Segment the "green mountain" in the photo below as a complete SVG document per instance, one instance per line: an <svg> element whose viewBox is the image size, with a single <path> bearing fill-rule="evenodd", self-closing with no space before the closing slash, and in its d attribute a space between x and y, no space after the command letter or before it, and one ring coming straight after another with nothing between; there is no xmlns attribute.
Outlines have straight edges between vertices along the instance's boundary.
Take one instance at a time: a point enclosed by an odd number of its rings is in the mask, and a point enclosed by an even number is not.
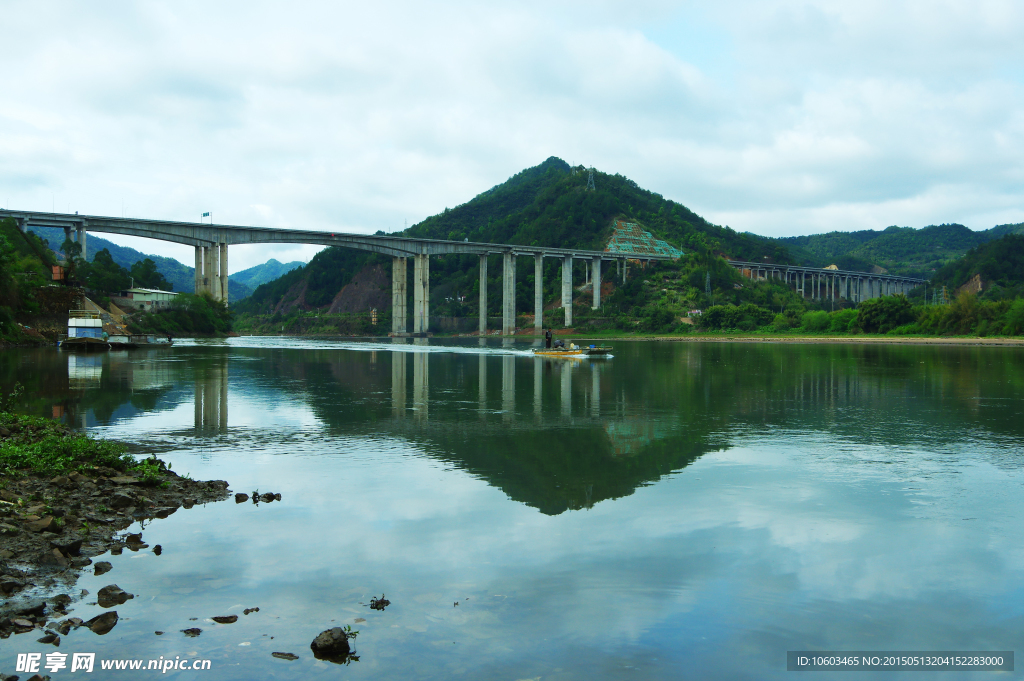
<svg viewBox="0 0 1024 681"><path fill-rule="evenodd" d="M806 266L819 267L835 264L841 269L870 272L877 265L890 273L929 278L945 265L960 258L971 249L1008 234L1024 234L1024 224L1001 225L984 231L974 231L960 224L932 225L921 229L892 226L880 231L838 232L806 236L781 238L776 240L787 247L797 261Z"/></svg>
<svg viewBox="0 0 1024 681"><path fill-rule="evenodd" d="M173 258L158 255L144 254L132 248L118 245L99 236L89 234L87 238L87 260L91 262L97 252L107 248L115 263L129 270L132 265L147 258L155 262L158 270L173 287L176 292L194 293L194 268L185 265ZM31 231L47 242L50 249L58 252L65 238L63 230L58 228L33 227ZM229 301L241 300L251 294L253 288L236 279L237 275L229 275Z"/></svg>
<svg viewBox="0 0 1024 681"><path fill-rule="evenodd" d="M272 258L263 264L229 275L229 279L243 284L253 290L260 285L278 278L290 271L304 265L300 260L287 263L282 263Z"/></svg>
<svg viewBox="0 0 1024 681"><path fill-rule="evenodd" d="M593 171L593 189L589 188L591 170L572 166L553 156L540 165L525 170L462 205L444 211L408 228L403 233L414 237L602 250L612 233L613 218L622 217L638 223L658 237L686 251L717 252L736 259L788 262L788 252L783 244L711 224L682 205L644 189L626 177ZM332 247L318 253L309 263L257 288L251 297L237 305L238 312L254 314L328 308L357 274L369 265L379 264L389 273L390 259L359 251ZM477 314L478 257L453 255L431 258L431 305L436 314ZM517 307L525 310L533 305L533 263L521 262L517 277ZM489 310L496 312L500 303L500 267L491 267L489 273ZM556 298L558 263L551 258L545 263L546 299ZM579 282L584 277L580 262Z"/></svg>
<svg viewBox="0 0 1024 681"><path fill-rule="evenodd" d="M1024 235L1017 233L1010 233L997 239L989 241L971 249L964 257L946 265L936 272L933 280L934 286L946 286L950 295L966 284L976 276L980 277L982 285L982 297L996 300L1024 295Z"/></svg>

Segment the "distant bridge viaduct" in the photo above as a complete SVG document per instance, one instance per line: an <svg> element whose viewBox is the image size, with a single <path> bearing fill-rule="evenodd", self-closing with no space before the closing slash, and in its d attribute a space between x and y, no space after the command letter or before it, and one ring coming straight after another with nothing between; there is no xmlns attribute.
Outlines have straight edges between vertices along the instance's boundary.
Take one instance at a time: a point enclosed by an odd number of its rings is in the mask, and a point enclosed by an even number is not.
<svg viewBox="0 0 1024 681"><path fill-rule="evenodd" d="M429 259L430 255L474 254L479 256L480 284L480 333L486 333L488 256L503 256L502 335L515 333L515 259L532 256L535 264L534 333L541 334L543 319L543 259L561 259L562 304L566 326L572 326L573 259L589 261L594 282L601 282L602 262L613 261L624 281L629 260L668 260L672 257L660 254L628 253L425 239L391 235L364 235L302 230L50 213L0 210L0 218L13 218L22 232L34 226L62 228L68 237L81 245L84 258L87 231L144 237L194 246L195 250L195 291L209 293L214 299L228 301L228 245L264 243L297 243L352 248L391 256L393 260L392 285L392 333L405 335L408 331L407 312L408 258L413 258L412 335L426 334L429 321ZM812 297L817 298L823 290L834 296L841 290L848 299L857 301L878 295L909 290L925 280L854 272L728 261L733 266L754 278L783 278L806 294L809 274ZM594 285L592 308L597 310L601 304L601 286Z"/></svg>
<svg viewBox="0 0 1024 681"><path fill-rule="evenodd" d="M739 270L743 275L756 280L781 280L794 286L798 292L812 299L836 299L843 298L856 303L886 295L906 294L912 290L927 283L925 279L894 275L827 269L737 261L728 261L730 265Z"/></svg>

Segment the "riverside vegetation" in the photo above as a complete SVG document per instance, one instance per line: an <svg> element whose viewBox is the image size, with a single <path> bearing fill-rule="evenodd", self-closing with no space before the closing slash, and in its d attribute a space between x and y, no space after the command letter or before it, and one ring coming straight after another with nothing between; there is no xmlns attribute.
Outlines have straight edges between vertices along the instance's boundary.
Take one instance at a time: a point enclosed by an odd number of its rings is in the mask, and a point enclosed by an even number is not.
<svg viewBox="0 0 1024 681"><path fill-rule="evenodd" d="M58 592L70 590L80 570L93 564L92 558L109 551L113 554L149 549L139 533L124 535L123 531L138 520L166 517L180 508L226 499L230 491L225 481L199 482L173 472L165 462L154 457L136 458L123 443L96 439L73 431L59 421L14 413L13 406L20 397L18 388L0 400L0 532L4 539L0 554L0 591L5 599L0 609L0 638L30 632L44 635L39 641L56 645L73 628L85 626L100 634L110 630L118 620L114 610L91 622L73 618L57 622L57 618L65 616L74 599ZM103 608L122 603L130 597L113 584L99 593ZM94 568L97 575L112 569L110 562L97 562ZM159 555L160 546L151 549Z"/></svg>

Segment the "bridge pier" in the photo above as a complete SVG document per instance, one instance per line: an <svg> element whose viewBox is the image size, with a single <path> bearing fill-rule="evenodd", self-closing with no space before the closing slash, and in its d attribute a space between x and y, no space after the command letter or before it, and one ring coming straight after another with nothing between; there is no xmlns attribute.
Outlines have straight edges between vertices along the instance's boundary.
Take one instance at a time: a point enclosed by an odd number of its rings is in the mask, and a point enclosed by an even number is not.
<svg viewBox="0 0 1024 681"><path fill-rule="evenodd" d="M543 254L535 254L535 285L534 306L535 310L534 315L534 329L535 335L540 336L543 332Z"/></svg>
<svg viewBox="0 0 1024 681"><path fill-rule="evenodd" d="M393 257L392 276L392 332L396 334L407 332L407 304L407 257Z"/></svg>
<svg viewBox="0 0 1024 681"><path fill-rule="evenodd" d="M219 299L226 304L228 303L228 247L227 243L221 242L219 245L220 256L219 261L219 280L218 284L219 294Z"/></svg>
<svg viewBox="0 0 1024 681"><path fill-rule="evenodd" d="M488 254L479 254L479 334L482 336L486 335L487 329L487 288Z"/></svg>
<svg viewBox="0 0 1024 681"><path fill-rule="evenodd" d="M214 269L214 253L212 245L207 244L204 248L204 262L203 291L213 297L212 280Z"/></svg>
<svg viewBox="0 0 1024 681"><path fill-rule="evenodd" d="M413 319L414 333L424 333L428 331L429 323L429 254L416 254L414 258L414 275L413 288L414 304Z"/></svg>
<svg viewBox="0 0 1024 681"><path fill-rule="evenodd" d="M76 229L77 240L81 248L81 255L82 259L87 259L86 229L84 224L79 224Z"/></svg>
<svg viewBox="0 0 1024 681"><path fill-rule="evenodd" d="M572 326L572 256L564 256L562 266L562 306L565 314L564 325L567 329Z"/></svg>
<svg viewBox="0 0 1024 681"><path fill-rule="evenodd" d="M601 304L601 259L596 257L592 259L592 274L591 278L593 291L593 296L592 309L595 310L599 309Z"/></svg>
<svg viewBox="0 0 1024 681"><path fill-rule="evenodd" d="M513 335L515 331L515 264L516 256L510 252L504 252L503 257L503 277L502 282L503 286L502 335Z"/></svg>
<svg viewBox="0 0 1024 681"><path fill-rule="evenodd" d="M201 291L202 274L203 258L203 246L194 246L195 254L194 283L194 292L197 296Z"/></svg>

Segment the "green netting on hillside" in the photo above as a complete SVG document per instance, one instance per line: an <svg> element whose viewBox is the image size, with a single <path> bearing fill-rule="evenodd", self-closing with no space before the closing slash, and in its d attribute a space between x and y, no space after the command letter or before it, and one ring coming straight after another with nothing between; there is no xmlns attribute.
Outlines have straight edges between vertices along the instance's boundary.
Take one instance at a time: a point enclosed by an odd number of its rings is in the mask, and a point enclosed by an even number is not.
<svg viewBox="0 0 1024 681"><path fill-rule="evenodd" d="M678 258L684 255L683 251L662 240L655 237L649 232L642 229L639 224L616 219L613 234L605 248L606 252L627 254L639 256L646 255L660 255Z"/></svg>

